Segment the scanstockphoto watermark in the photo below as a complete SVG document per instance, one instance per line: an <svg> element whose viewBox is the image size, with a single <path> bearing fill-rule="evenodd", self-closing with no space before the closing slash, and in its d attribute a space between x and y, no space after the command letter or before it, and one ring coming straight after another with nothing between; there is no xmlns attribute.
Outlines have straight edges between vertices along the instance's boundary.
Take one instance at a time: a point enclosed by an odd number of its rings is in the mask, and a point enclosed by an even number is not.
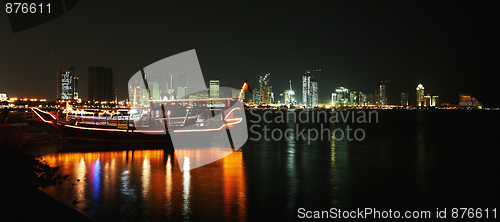
<svg viewBox="0 0 500 222"><path fill-rule="evenodd" d="M283 139L290 140L307 140L309 145L311 141L324 140L334 140L361 141L365 139L366 133L364 129L360 128L352 128L349 123L355 124L378 123L378 112L374 110L368 111L363 110L345 111L313 111L305 110L292 112L285 110L269 110L262 112L257 112L250 110L252 117L249 121L250 140L257 141L262 140L271 141L269 140L278 141ZM344 126L340 128L330 128L337 123ZM286 125L286 128L278 127L280 125ZM276 128L269 128L274 126Z"/></svg>

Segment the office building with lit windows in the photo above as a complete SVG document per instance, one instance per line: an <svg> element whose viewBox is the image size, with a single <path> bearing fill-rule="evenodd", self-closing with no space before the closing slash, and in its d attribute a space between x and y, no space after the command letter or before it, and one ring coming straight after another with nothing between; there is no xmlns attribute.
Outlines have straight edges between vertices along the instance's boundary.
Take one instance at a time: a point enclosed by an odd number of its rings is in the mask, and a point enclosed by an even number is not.
<svg viewBox="0 0 500 222"><path fill-rule="evenodd" d="M65 70L59 70L58 75L58 95L57 99L60 100L73 100L78 99L78 93L76 90L78 79L79 78L74 75L74 68L73 66Z"/></svg>
<svg viewBox="0 0 500 222"><path fill-rule="evenodd" d="M295 94L294 90L292 88L291 84L291 80L289 80L289 89L284 91L285 101L285 105L289 107L292 107L296 105Z"/></svg>
<svg viewBox="0 0 500 222"><path fill-rule="evenodd" d="M421 84L419 84L416 89L417 93L416 91L416 103L417 101L416 105L419 106L424 106L425 102L424 93L424 86Z"/></svg>
<svg viewBox="0 0 500 222"><path fill-rule="evenodd" d="M380 83L379 92L379 100L380 98L379 105L382 106L387 105L386 88L386 86L383 82L381 85Z"/></svg>
<svg viewBox="0 0 500 222"><path fill-rule="evenodd" d="M432 95L432 99L431 106L435 107L439 107L440 106L439 101L439 96L437 95L433 96Z"/></svg>
<svg viewBox="0 0 500 222"><path fill-rule="evenodd" d="M431 105L431 97L428 93L425 97L424 95L424 106L426 107L430 107Z"/></svg>
<svg viewBox="0 0 500 222"><path fill-rule="evenodd" d="M310 75L311 71L307 70L306 69L305 75L302 76L302 93L303 93L302 97L303 105L306 107L315 107L319 105L318 85L317 81L312 80L312 76ZM315 71L317 70L312 70Z"/></svg>
<svg viewBox="0 0 500 222"><path fill-rule="evenodd" d="M212 79L209 83L209 94L210 98L219 98L219 92L220 82L221 81Z"/></svg>

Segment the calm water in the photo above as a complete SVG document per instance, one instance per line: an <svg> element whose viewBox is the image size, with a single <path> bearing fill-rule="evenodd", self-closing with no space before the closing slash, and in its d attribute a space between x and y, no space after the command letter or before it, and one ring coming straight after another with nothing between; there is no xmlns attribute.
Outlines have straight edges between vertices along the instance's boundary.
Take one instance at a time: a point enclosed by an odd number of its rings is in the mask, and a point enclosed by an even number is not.
<svg viewBox="0 0 500 222"><path fill-rule="evenodd" d="M181 173L175 154L144 145L142 150L127 150L133 148L122 145L115 146L92 144L67 144L57 152L41 156L51 165L61 167L60 172L71 176L67 182L43 189L50 195L95 220L101 221L180 220L248 220L297 219L297 208L312 210L329 210L332 206L345 210L360 207L375 207L379 209L410 210L424 209L434 211L436 207L498 207L490 204L498 197L498 166L497 155L500 118L500 112L490 111L380 111L377 123L323 123L323 128L336 129L364 129L365 137L363 141L331 140L332 135L308 143L307 139L271 141L248 141L241 150L208 165ZM271 129L296 129L296 123L290 122L277 124L258 123L259 127L252 128L263 135L264 125ZM321 129L321 123L300 124L299 129ZM221 150L215 149L205 149L203 155L213 155ZM286 135L295 137L298 131L291 131ZM256 134L251 132L248 137L257 138ZM249 119L256 120L255 116L249 115ZM278 116L271 113L268 118ZM189 163L190 159L185 159L184 164Z"/></svg>

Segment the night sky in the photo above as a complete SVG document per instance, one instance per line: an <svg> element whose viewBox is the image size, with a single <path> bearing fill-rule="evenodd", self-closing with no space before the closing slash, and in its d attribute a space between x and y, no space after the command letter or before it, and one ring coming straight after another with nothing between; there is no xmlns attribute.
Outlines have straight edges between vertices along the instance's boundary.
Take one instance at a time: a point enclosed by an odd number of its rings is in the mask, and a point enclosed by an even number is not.
<svg viewBox="0 0 500 222"><path fill-rule="evenodd" d="M163 58L195 48L206 82L213 78L220 79L222 86L239 88L248 76L251 88L258 87L258 76L271 73L270 82L276 95L288 88L290 78L301 102L301 77L306 69L322 69L313 76L318 82L320 101L326 102L335 88L341 86L367 94L374 93L381 80L391 80L387 87L387 95L389 104L399 104L400 92L409 92L410 105L415 105L415 88L420 82L424 85L426 94L439 95L441 102L458 103L458 93L470 93L487 107L500 107L497 90L498 80L492 80L499 74L498 15L498 4L494 1L353 1L337 1L330 3L305 1L281 2L253 2L246 4L233 2L217 3L212 1L204 3L159 1L134 3L126 1L95 1L85 0L78 3L71 11L56 19L36 27L15 33L11 29L4 6L0 14L0 92L6 92L9 96L46 98L52 101L55 97L55 57L49 52L58 51L69 51L61 54L60 59L64 69L75 65L75 74L80 77L79 92L82 99L87 100L88 66L101 66L113 69L115 86L118 90L119 99L127 98L127 83L130 77L142 68Z"/></svg>

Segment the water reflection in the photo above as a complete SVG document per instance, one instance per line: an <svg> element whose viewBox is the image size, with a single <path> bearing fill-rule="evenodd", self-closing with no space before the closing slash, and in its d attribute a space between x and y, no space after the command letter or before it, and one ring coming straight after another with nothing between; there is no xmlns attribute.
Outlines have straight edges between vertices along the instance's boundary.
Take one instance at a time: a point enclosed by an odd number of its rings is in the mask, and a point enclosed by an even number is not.
<svg viewBox="0 0 500 222"><path fill-rule="evenodd" d="M166 170L165 169L166 179L166 192L165 194L166 198L166 202L165 206L166 210L166 214L167 216L171 214L172 212L172 190L173 192L172 183L173 183L172 180L172 160L170 155L168 155L167 158L165 166Z"/></svg>
<svg viewBox="0 0 500 222"><path fill-rule="evenodd" d="M45 192L61 202L73 207L92 219L97 220L115 220L119 218L130 220L156 220L201 219L205 218L215 220L223 218L230 220L241 220L246 218L246 183L242 152L235 152L220 160L200 168L189 170L192 160L190 151L180 151L185 158L178 162L173 153L166 153L162 150L130 150L128 151L116 151L65 153L55 153L43 157L49 165L61 167L59 172L64 175L69 174L71 178L63 184L44 188ZM220 155L222 151L215 149L196 150L195 155ZM204 218L195 218L202 214ZM74 206L73 200L78 201ZM180 167L185 169L182 173ZM226 206L222 208L213 206Z"/></svg>
<svg viewBox="0 0 500 222"><path fill-rule="evenodd" d="M299 183L298 179L296 163L296 140L292 139L287 140L288 145L287 150L288 155L287 162L287 171L289 179L288 181L289 183L288 188L289 186L288 194L287 211L292 212L296 211L297 205L297 196ZM295 131L291 131L288 138L295 138ZM293 127L293 123L289 123L288 126Z"/></svg>
<svg viewBox="0 0 500 222"><path fill-rule="evenodd" d="M190 158L187 156L184 157L183 166L183 196L184 200L183 207L183 216L188 217L189 211L189 200L190 192L189 194L190 186L190 162Z"/></svg>

